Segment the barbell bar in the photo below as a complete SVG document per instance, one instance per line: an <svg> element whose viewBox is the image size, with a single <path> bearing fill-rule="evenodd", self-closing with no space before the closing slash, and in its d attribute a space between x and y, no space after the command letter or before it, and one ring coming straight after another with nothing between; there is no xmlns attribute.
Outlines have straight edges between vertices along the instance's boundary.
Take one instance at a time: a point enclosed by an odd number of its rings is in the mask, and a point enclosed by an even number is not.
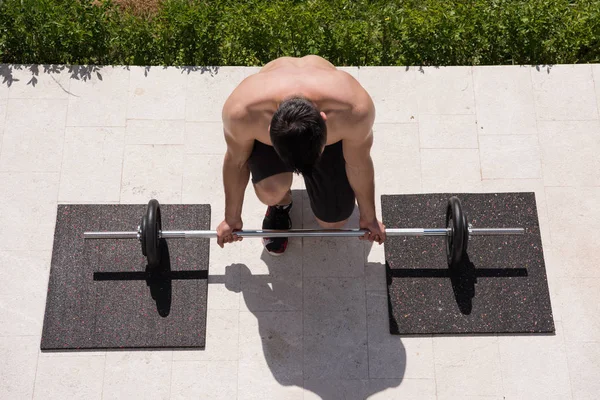
<svg viewBox="0 0 600 400"><path fill-rule="evenodd" d="M293 229L289 230L246 230L234 231L234 234L241 237L294 237L359 237L369 232L367 230L355 229L344 230L340 229ZM449 228L386 228L385 233L389 236L448 236L453 231ZM164 231L160 230L158 235L159 239L184 239L217 238L217 232L213 230L178 230ZM137 231L126 231L84 232L85 239L138 239L141 234L139 230ZM523 233L523 228L475 228L469 227L469 235L517 235Z"/></svg>
<svg viewBox="0 0 600 400"><path fill-rule="evenodd" d="M450 266L460 264L463 256L466 252L469 238L475 235L524 235L524 228L473 228L468 222L458 197L454 196L448 200L446 211L446 228L386 228L385 233L390 236L442 236L446 238L447 261ZM142 252L147 258L148 264L151 268L158 265L160 258L160 239L183 239L216 238L218 233L213 230L182 230L162 231L160 206L157 200L151 199L148 204L147 210L142 219L137 231L84 232L84 239L137 239L141 242ZM242 237L359 237L369 232L363 229L292 229L290 230L246 230L234 231L235 235Z"/></svg>

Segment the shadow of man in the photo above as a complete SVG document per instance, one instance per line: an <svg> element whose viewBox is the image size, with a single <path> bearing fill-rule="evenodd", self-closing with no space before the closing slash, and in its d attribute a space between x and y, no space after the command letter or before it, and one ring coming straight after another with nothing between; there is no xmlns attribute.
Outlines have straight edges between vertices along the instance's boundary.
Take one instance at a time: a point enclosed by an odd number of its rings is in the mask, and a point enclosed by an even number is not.
<svg viewBox="0 0 600 400"><path fill-rule="evenodd" d="M241 286L229 290L241 289L245 305L254 317L250 322L242 316L240 322L240 365L257 366L252 372L240 372L240 389L252 373L255 381L263 363L243 358L256 356L258 344L250 329L257 327L266 364L276 382L264 381L259 393L252 392L262 398L281 398L281 386L300 388L298 398L307 390L322 399L365 399L374 394L400 385L406 367L406 354L399 337L389 334L386 291L366 292L364 275L366 247L371 245L354 238L309 239L290 238L286 253L279 257L272 257L263 249L260 241L244 240L243 263L229 265L227 274L241 274ZM344 273L344 265L334 265L357 257L361 265L360 270L350 268L353 272ZM302 196L294 192L295 205L301 204ZM287 393L284 398L296 398L295 394ZM309 225L304 217L303 226Z"/></svg>

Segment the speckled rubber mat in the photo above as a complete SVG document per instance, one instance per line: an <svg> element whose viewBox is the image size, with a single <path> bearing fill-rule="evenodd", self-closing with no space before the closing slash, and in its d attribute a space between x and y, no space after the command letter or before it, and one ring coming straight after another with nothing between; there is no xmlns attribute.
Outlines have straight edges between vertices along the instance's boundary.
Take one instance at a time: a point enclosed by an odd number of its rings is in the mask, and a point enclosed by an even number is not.
<svg viewBox="0 0 600 400"><path fill-rule="evenodd" d="M59 205L58 210L45 315L41 344L43 350L154 348L204 348L206 329L207 282L209 259L209 239L177 240L161 241L162 257L159 273L150 274L146 270L146 259L142 254L139 241L134 239L83 239L84 231L135 231L148 205ZM188 229L210 229L210 205L161 205L163 230Z"/></svg>
<svg viewBox="0 0 600 400"><path fill-rule="evenodd" d="M447 201L454 194L460 199L469 222L475 228L524 227L526 234L514 236L472 236L468 243L467 258L462 265L449 269L446 259L445 239L441 237L388 237L385 247L390 326L390 333L403 335L428 334L529 333L552 333L555 329L553 319L534 193L510 193L460 194L442 193L444 194L382 195L383 223L389 228L399 227L414 228L444 228Z"/></svg>

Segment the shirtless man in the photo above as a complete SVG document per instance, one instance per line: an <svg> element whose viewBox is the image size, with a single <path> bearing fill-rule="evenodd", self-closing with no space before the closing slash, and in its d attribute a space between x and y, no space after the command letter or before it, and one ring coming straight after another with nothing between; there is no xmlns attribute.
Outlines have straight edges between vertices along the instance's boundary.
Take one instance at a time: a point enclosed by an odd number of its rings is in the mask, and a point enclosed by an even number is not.
<svg viewBox="0 0 600 400"><path fill-rule="evenodd" d="M341 71L321 57L311 55L300 58L282 57L268 63L257 73L245 79L232 93L225 103L222 114L227 151L224 158L223 175L225 194L225 214L223 222L217 227L217 241L220 246L242 239L234 233L242 228L242 206L245 190L251 174L256 195L267 207L262 229L291 229L290 210L292 206L291 187L294 172L303 175L312 210L320 226L326 229L342 228L352 213L357 200L360 214L359 227L368 231L361 239L382 243L386 238L384 225L376 218L374 187L374 169L370 153L375 110L371 97L351 75ZM285 251L288 238L264 238L263 243L270 254L279 255Z"/></svg>

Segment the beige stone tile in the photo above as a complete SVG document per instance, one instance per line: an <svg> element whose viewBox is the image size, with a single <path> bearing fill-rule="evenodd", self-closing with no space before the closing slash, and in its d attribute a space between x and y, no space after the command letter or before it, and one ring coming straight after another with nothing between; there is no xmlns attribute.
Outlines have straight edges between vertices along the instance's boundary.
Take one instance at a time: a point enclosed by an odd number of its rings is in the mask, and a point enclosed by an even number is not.
<svg viewBox="0 0 600 400"><path fill-rule="evenodd" d="M593 77L595 85L596 99L598 106L598 112L600 115L600 65L596 64L595 63L592 67Z"/></svg>
<svg viewBox="0 0 600 400"><path fill-rule="evenodd" d="M41 333L44 312L51 255L49 251L0 251L0 269L3 273L4 286L0 296L0 336L37 335Z"/></svg>
<svg viewBox="0 0 600 400"><path fill-rule="evenodd" d="M434 379L403 379L402 381L386 379L373 379L369 381L369 393L373 393L368 400L385 400L408 399L418 399L431 400L436 399L436 384Z"/></svg>
<svg viewBox="0 0 600 400"><path fill-rule="evenodd" d="M305 381L305 399L325 399L358 400L370 399L383 400L412 399L436 399L435 390L435 381L432 379L408 379L382 379L360 380L344 380L334 379Z"/></svg>
<svg viewBox="0 0 600 400"><path fill-rule="evenodd" d="M153 66L154 67L142 67L132 66L130 70L127 113L127 119L152 119L165 120L170 119L181 120L185 119L186 101L186 88L188 80L188 74L178 68Z"/></svg>
<svg viewBox="0 0 600 400"><path fill-rule="evenodd" d="M501 368L497 337L469 337L467 341L464 337L434 337L433 342L435 369L435 374L437 385L437 395L459 398L465 396L497 396L502 394L502 381L500 375Z"/></svg>
<svg viewBox="0 0 600 400"><path fill-rule="evenodd" d="M532 79L537 118L539 120L583 120L598 119L599 113L594 88L591 65L557 65L549 67L531 67L530 71Z"/></svg>
<svg viewBox="0 0 600 400"><path fill-rule="evenodd" d="M542 177L541 168L541 160L538 137L533 135L529 136L521 135L504 135L500 136L480 136L480 143L482 179L538 179Z"/></svg>
<svg viewBox="0 0 600 400"><path fill-rule="evenodd" d="M378 291L387 290L386 274L385 267L385 262L375 262L367 261L365 268L365 285L366 291ZM373 246L373 248L377 248L378 253L380 248L383 253L384 247L382 246ZM367 257L375 257L372 251Z"/></svg>
<svg viewBox="0 0 600 400"><path fill-rule="evenodd" d="M67 109L67 100L45 99L9 99L0 156L0 171L37 172L60 172L65 129L65 117Z"/></svg>
<svg viewBox="0 0 600 400"><path fill-rule="evenodd" d="M0 339L0 375L2 378L0 381L0 398L7 399L32 399L38 358L38 351L40 340L39 336L7 336Z"/></svg>
<svg viewBox="0 0 600 400"><path fill-rule="evenodd" d="M240 264L236 264L239 260L239 246L235 245L227 246L222 249L216 244L216 239L211 240L210 261L208 283L208 302L207 306L209 310L239 310L241 299L241 268Z"/></svg>
<svg viewBox="0 0 600 400"><path fill-rule="evenodd" d="M0 203L3 207L3 211L0 216L0 250L52 250L53 237L56 220L56 211L59 181L59 173L0 173L0 186L11 189L0 191Z"/></svg>
<svg viewBox="0 0 600 400"><path fill-rule="evenodd" d="M304 277L364 277L365 262L364 245L358 238L349 238L337 237L329 238L325 237L319 238L306 237L302 239L303 243L302 261ZM351 229L358 228L358 226L346 227L343 229Z"/></svg>
<svg viewBox="0 0 600 400"><path fill-rule="evenodd" d="M325 379L342 379L346 380L361 379L367 379L369 373L365 292L363 280L354 278L304 278L304 307L303 312L304 334L304 380Z"/></svg>
<svg viewBox="0 0 600 400"><path fill-rule="evenodd" d="M409 123L376 123L373 127L373 145L371 151L372 157L380 154L393 156L397 153L401 153L406 150L418 151L420 143L419 130L419 124Z"/></svg>
<svg viewBox="0 0 600 400"><path fill-rule="evenodd" d="M239 339L239 310L213 310L209 309L207 315L206 345L204 350L197 350L189 351L185 350L173 352L173 361L237 361L239 357L238 349Z"/></svg>
<svg viewBox="0 0 600 400"><path fill-rule="evenodd" d="M478 66L473 68L474 89L477 113L477 132L481 135L504 135L513 134L533 135L537 134L536 127L536 118L531 77L529 67L509 66Z"/></svg>
<svg viewBox="0 0 600 400"><path fill-rule="evenodd" d="M226 152L227 148L223 132L223 124L220 122L185 122L185 134L186 154L216 154L223 158Z"/></svg>
<svg viewBox="0 0 600 400"><path fill-rule="evenodd" d="M549 336L529 335L505 337L499 337L499 342L502 377L505 398L517 399L530 398L559 399L571 399L571 388L563 335L559 322L557 326L556 335Z"/></svg>
<svg viewBox="0 0 600 400"><path fill-rule="evenodd" d="M380 207L380 194L390 194L413 193L421 191L421 164L419 144L419 129L417 124L375 124L374 129L374 141L371 153L375 172L376 210L381 218Z"/></svg>
<svg viewBox="0 0 600 400"><path fill-rule="evenodd" d="M3 136L5 124L8 101L7 99L1 99L0 97L0 155L1 153Z"/></svg>
<svg viewBox="0 0 600 400"><path fill-rule="evenodd" d="M90 67L90 76L70 80L70 92L66 126L113 126L124 127L126 123L130 70L123 66L109 66L97 67Z"/></svg>
<svg viewBox="0 0 600 400"><path fill-rule="evenodd" d="M222 109L226 100L236 87L249 75L249 71L243 68L235 67L219 67L217 71L211 72L206 72L196 71L189 74L186 89L186 110L185 117L186 121L218 122L222 120Z"/></svg>
<svg viewBox="0 0 600 400"><path fill-rule="evenodd" d="M67 99L70 91L70 74L67 68L63 65L14 65L12 71L12 78L13 80L8 93L9 98L14 99Z"/></svg>
<svg viewBox="0 0 600 400"><path fill-rule="evenodd" d="M427 67L421 68L417 73L416 98L418 105L419 115L426 114L475 114L475 105L472 74L471 67L461 66L452 66L450 67ZM413 96L410 101L415 101Z"/></svg>
<svg viewBox="0 0 600 400"><path fill-rule="evenodd" d="M556 290L553 301L560 309L562 326L564 330L564 337L567 343L582 342L600 342L600 278L563 278L555 282Z"/></svg>
<svg viewBox="0 0 600 400"><path fill-rule="evenodd" d="M14 65L4 64L0 66L0 72L2 75L2 79L0 82L0 100L4 100L8 98L10 86L14 83L12 80L12 72Z"/></svg>
<svg viewBox="0 0 600 400"><path fill-rule="evenodd" d="M369 377L378 379L395 378L400 380L404 378L435 379L433 356L433 341L431 337L420 337L408 338L390 334L388 312L388 299L386 291L368 291L367 297L368 337L369 367Z"/></svg>
<svg viewBox="0 0 600 400"><path fill-rule="evenodd" d="M446 149L455 148L464 149L468 148L473 149L477 149L479 145L477 132L476 119L475 115L440 115L424 114L420 116L419 127L421 148L439 148Z"/></svg>
<svg viewBox="0 0 600 400"><path fill-rule="evenodd" d="M225 201L222 169L223 165L223 156L219 155L195 154L183 154L183 161L182 200L183 204L209 204L211 207L211 229L215 231L224 216ZM219 254L221 249L215 247Z"/></svg>
<svg viewBox="0 0 600 400"><path fill-rule="evenodd" d="M468 395L459 397L463 400L504 400L509 399L506 397L501 395L495 396L475 396ZM442 395L437 397L438 400L452 400L456 398L452 396L451 396Z"/></svg>
<svg viewBox="0 0 600 400"><path fill-rule="evenodd" d="M600 265L597 251L600 235L596 228L600 222L600 211L597 206L600 201L600 188L594 187L573 188L567 187L546 187L546 197L549 215L549 222L552 245L556 252L556 256L561 260L561 269L557 271L559 276L582 277L600 277Z"/></svg>
<svg viewBox="0 0 600 400"><path fill-rule="evenodd" d="M312 379L304 381L304 400L311 400L332 399L355 400L363 400L369 398L369 380L354 380L332 379Z"/></svg>
<svg viewBox="0 0 600 400"><path fill-rule="evenodd" d="M418 95L416 85L416 68L376 67L361 67L359 73L359 82L370 95L374 103L376 111L376 122L380 123L385 122L404 123L413 122L417 122L418 114L418 107L415 99ZM383 75L387 79L382 79Z"/></svg>
<svg viewBox="0 0 600 400"><path fill-rule="evenodd" d="M236 399L238 394L237 385L238 364L234 361L175 361L173 364L173 371L170 396L171 400L182 399L189 399L194 398L216 400L220 399L225 400Z"/></svg>
<svg viewBox="0 0 600 400"><path fill-rule="evenodd" d="M544 182L546 186L600 186L600 145L600 120L592 121L539 121L538 127L543 169Z"/></svg>
<svg viewBox="0 0 600 400"><path fill-rule="evenodd" d="M421 149L421 158L422 188L424 192L480 192L482 188L481 179L481 168L480 163L479 150L473 149Z"/></svg>
<svg viewBox="0 0 600 400"><path fill-rule="evenodd" d="M106 360L105 356L94 356L58 357L39 357L36 376L33 399L49 399L53 398L68 399L99 399L103 398L103 378L106 382L105 371L105 364ZM110 384L114 381L108 381Z"/></svg>
<svg viewBox="0 0 600 400"><path fill-rule="evenodd" d="M182 198L182 182L184 154L184 145L127 145L124 151L123 175L121 186L121 203L147 203L151 198L155 198L161 203L180 203Z"/></svg>
<svg viewBox="0 0 600 400"><path fill-rule="evenodd" d="M121 352L107 353L104 371L104 383L102 391L102 399L121 399L125 398L154 399L168 399L172 381L173 351L167 351L149 352L143 351L138 352Z"/></svg>
<svg viewBox="0 0 600 400"><path fill-rule="evenodd" d="M302 241L298 238L290 238L287 249L282 256L273 256L266 252L260 238L247 238L240 244L241 252L240 262L242 298L240 304L240 309L246 311L295 311L302 310Z"/></svg>
<svg viewBox="0 0 600 400"><path fill-rule="evenodd" d="M118 202L120 197L125 129L116 127L74 127L66 129L59 190L59 202L69 202L94 201L99 203L112 202Z"/></svg>
<svg viewBox="0 0 600 400"><path fill-rule="evenodd" d="M127 123L125 139L125 144L130 145L181 145L185 144L185 124L184 120L137 120L129 119Z"/></svg>
<svg viewBox="0 0 600 400"><path fill-rule="evenodd" d="M238 375L238 399L263 399L270 398L303 399L302 385L303 381L303 349L302 312L240 312L240 351Z"/></svg>
<svg viewBox="0 0 600 400"><path fill-rule="evenodd" d="M600 392L600 379L597 378L600 376L600 342L582 343L572 343L566 342L566 350L569 367L569 373L573 396L574 399L584 399L595 400Z"/></svg>

